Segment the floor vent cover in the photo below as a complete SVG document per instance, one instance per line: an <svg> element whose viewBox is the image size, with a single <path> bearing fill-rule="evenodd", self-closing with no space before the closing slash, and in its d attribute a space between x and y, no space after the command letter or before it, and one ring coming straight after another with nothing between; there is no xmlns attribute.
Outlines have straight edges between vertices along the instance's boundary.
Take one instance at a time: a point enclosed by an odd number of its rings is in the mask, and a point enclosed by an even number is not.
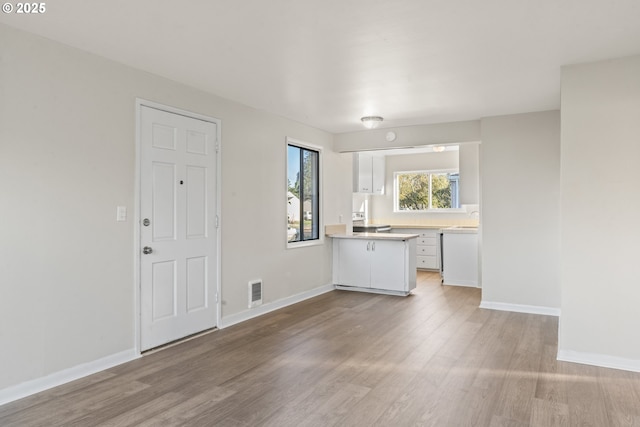
<svg viewBox="0 0 640 427"><path fill-rule="evenodd" d="M262 304L262 280L257 280L253 281L248 283L249 302L249 308L258 306Z"/></svg>

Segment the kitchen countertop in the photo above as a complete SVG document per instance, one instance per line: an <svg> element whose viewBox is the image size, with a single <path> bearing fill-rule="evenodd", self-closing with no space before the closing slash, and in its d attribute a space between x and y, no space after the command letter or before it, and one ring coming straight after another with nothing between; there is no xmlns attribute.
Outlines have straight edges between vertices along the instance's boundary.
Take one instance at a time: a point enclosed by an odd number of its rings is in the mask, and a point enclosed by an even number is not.
<svg viewBox="0 0 640 427"><path fill-rule="evenodd" d="M478 232L478 228L476 227L462 226L455 226L451 227L447 227L440 230L444 233L449 234L477 234Z"/></svg>
<svg viewBox="0 0 640 427"><path fill-rule="evenodd" d="M364 232L360 233L344 233L332 234L328 237L343 239L353 239L376 240L397 240L401 241L408 240L419 236L416 234L386 233L369 233Z"/></svg>
<svg viewBox="0 0 640 427"><path fill-rule="evenodd" d="M394 229L435 229L437 230L444 229L452 227L473 227L471 226L463 226L441 225L423 225L397 224L390 224L391 228ZM472 226L476 228L478 227L476 226Z"/></svg>

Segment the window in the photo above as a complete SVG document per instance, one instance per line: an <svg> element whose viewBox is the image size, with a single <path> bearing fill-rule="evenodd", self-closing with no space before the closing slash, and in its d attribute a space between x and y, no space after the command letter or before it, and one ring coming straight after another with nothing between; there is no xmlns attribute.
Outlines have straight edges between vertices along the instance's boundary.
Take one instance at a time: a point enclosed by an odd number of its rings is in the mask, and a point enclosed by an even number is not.
<svg viewBox="0 0 640 427"><path fill-rule="evenodd" d="M395 192L395 210L400 212L405 211L422 211L434 209L452 209L459 208L459 176L458 171L439 172L431 171L418 171L416 172L397 172L394 174Z"/></svg>
<svg viewBox="0 0 640 427"><path fill-rule="evenodd" d="M320 149L310 147L298 141L288 138L287 145L287 243L292 243L316 241L320 241L320 179L319 175L320 165Z"/></svg>

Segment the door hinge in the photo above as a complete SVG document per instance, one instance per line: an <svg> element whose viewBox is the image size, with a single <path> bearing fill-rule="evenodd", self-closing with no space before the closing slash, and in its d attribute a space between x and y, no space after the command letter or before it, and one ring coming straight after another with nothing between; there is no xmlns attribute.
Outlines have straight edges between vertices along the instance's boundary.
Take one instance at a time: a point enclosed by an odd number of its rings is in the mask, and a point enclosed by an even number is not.
<svg viewBox="0 0 640 427"><path fill-rule="evenodd" d="M218 303L219 301L219 295L217 291L215 294L215 302Z"/></svg>
<svg viewBox="0 0 640 427"><path fill-rule="evenodd" d="M218 228L219 228L219 218L217 214L215 217L215 227Z"/></svg>
<svg viewBox="0 0 640 427"><path fill-rule="evenodd" d="M218 153L220 148L220 146L219 141L216 141L215 144L215 152Z"/></svg>

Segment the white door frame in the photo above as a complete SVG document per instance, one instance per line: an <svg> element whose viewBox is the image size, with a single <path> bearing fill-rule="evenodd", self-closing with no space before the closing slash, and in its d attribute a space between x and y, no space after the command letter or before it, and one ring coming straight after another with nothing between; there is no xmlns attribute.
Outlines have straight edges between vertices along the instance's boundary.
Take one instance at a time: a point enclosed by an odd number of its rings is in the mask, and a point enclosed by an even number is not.
<svg viewBox="0 0 640 427"><path fill-rule="evenodd" d="M216 327L220 327L221 319L221 235L222 226L221 205L221 120L211 117L139 98L136 98L135 106L136 122L136 138L135 190L134 237L134 327L134 346L136 354L141 354L141 251L140 244L141 222L141 114L141 108L144 106L216 124L216 149L217 153L216 160L216 210L217 222L216 245L217 249L215 286L216 298Z"/></svg>

